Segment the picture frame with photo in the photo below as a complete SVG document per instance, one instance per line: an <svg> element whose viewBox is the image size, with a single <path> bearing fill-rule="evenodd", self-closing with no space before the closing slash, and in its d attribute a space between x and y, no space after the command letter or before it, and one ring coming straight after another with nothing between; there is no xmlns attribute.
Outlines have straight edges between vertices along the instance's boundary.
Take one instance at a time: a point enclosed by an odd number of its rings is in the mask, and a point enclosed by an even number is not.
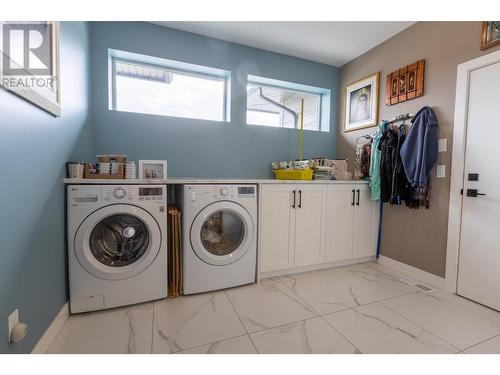
<svg viewBox="0 0 500 375"><path fill-rule="evenodd" d="M167 180L167 164L168 164L166 160L139 160L139 178L146 180Z"/></svg>
<svg viewBox="0 0 500 375"><path fill-rule="evenodd" d="M350 84L345 87L345 111L344 132L347 132L370 127L376 126L378 121L379 83L380 72L376 73Z"/></svg>
<svg viewBox="0 0 500 375"><path fill-rule="evenodd" d="M495 46L500 45L500 21L484 21L482 26L482 30L481 51Z"/></svg>

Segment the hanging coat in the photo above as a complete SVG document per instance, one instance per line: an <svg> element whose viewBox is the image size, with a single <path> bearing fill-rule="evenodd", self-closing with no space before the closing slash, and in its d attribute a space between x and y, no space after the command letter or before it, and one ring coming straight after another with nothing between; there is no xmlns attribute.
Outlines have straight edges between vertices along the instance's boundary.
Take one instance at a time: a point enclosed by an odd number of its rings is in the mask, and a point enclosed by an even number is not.
<svg viewBox="0 0 500 375"><path fill-rule="evenodd" d="M404 124L397 131L389 127L385 132L382 137L379 144L379 149L381 153L380 160L380 197L383 202L390 202L391 204L400 205L402 201L407 199L408 193L408 182L403 167L400 154L400 149L405 140L404 129Z"/></svg>
<svg viewBox="0 0 500 375"><path fill-rule="evenodd" d="M438 125L437 119L432 109L426 106L421 109L412 119L412 125L404 143L401 148L400 153L406 176L412 187L426 187L432 169L437 161L438 147L437 129Z"/></svg>
<svg viewBox="0 0 500 375"><path fill-rule="evenodd" d="M380 124L377 132L373 137L372 145L371 150L370 165L370 169L369 173L370 177L371 200L379 200L381 191L380 188L380 155L379 144L382 137L387 127L387 123L385 121Z"/></svg>

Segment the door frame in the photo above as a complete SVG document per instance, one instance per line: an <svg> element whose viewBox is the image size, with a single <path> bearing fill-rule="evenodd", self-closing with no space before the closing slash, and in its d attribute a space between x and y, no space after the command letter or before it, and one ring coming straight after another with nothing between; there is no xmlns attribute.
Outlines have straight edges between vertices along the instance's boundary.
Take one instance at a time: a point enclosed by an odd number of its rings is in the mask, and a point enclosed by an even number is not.
<svg viewBox="0 0 500 375"><path fill-rule="evenodd" d="M474 71L500 62L500 51L496 51L491 53L458 65L457 70L457 77L454 122L450 193L449 204L448 231L447 242L446 261L445 280L446 290L453 293L457 292L458 269L460 246L461 225L462 211L462 196L459 191L463 188L465 158L466 152L466 142L469 98L470 74Z"/></svg>

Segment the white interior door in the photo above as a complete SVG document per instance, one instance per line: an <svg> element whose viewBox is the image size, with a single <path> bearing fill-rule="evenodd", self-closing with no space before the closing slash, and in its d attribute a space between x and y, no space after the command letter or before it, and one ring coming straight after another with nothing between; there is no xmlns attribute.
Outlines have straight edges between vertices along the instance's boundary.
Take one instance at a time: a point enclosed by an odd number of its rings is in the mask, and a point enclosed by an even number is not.
<svg viewBox="0 0 500 375"><path fill-rule="evenodd" d="M376 256L376 250L378 233L379 213L379 202L373 201L371 199L370 192L368 186L356 186L354 217L353 244L353 258L372 256Z"/></svg>
<svg viewBox="0 0 500 375"><path fill-rule="evenodd" d="M294 262L294 230L295 218L293 206L294 202L294 185L284 185L273 184L262 186L261 195L260 255L260 272L264 272L288 269L293 268Z"/></svg>
<svg viewBox="0 0 500 375"><path fill-rule="evenodd" d="M324 225L325 221L326 187L322 185L317 186L309 185L297 185L297 202L295 212L295 267L305 266L324 263Z"/></svg>
<svg viewBox="0 0 500 375"><path fill-rule="evenodd" d="M353 222L353 218L355 199L355 186L351 185L333 185L328 186L327 201L327 210L325 234L325 256L326 262L331 262L348 259L352 259Z"/></svg>
<svg viewBox="0 0 500 375"><path fill-rule="evenodd" d="M500 86L500 62L471 72L470 76L469 99L464 176L464 182L458 280L457 289L458 294L493 308L500 311L500 245L498 239L500 231L500 197L498 190L500 183L500 175L498 167L498 148L500 144L500 130L499 126L500 112L499 90ZM475 197L467 195L468 189L477 189L477 193L486 194ZM469 174L477 174L478 181L471 181Z"/></svg>

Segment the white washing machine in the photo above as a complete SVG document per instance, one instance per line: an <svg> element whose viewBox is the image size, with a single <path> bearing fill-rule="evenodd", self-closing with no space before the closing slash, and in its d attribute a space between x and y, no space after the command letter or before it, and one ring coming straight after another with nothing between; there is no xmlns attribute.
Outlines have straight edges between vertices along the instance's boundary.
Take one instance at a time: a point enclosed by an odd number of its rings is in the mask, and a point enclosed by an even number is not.
<svg viewBox="0 0 500 375"><path fill-rule="evenodd" d="M163 298L167 296L167 201L166 186L158 185L68 185L67 190L68 242L68 252L70 295L70 309L72 313L104 309Z"/></svg>
<svg viewBox="0 0 500 375"><path fill-rule="evenodd" d="M181 188L181 197L183 217L183 294L190 294L216 290L255 282L256 277L257 235L257 194L255 185L186 185Z"/></svg>

